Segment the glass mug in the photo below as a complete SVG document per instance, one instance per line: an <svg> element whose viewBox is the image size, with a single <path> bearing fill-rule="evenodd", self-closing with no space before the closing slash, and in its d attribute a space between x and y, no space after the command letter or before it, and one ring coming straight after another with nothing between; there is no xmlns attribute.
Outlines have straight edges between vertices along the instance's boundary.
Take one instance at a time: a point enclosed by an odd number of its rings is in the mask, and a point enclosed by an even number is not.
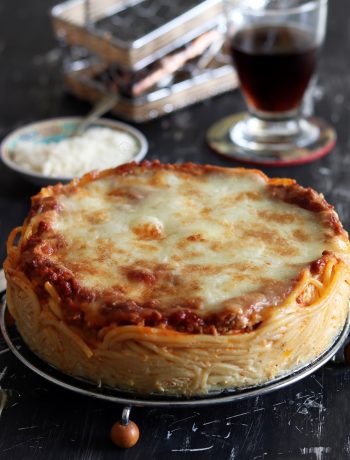
<svg viewBox="0 0 350 460"><path fill-rule="evenodd" d="M307 119L302 116L300 110L303 97L315 71L320 48L325 38L327 11L327 0L240 0L226 0L224 5L227 19L228 44L249 114L235 121L229 132L230 139L242 158L246 155L248 159L258 159L276 152L282 153L314 145L321 137L321 126L313 119Z"/></svg>

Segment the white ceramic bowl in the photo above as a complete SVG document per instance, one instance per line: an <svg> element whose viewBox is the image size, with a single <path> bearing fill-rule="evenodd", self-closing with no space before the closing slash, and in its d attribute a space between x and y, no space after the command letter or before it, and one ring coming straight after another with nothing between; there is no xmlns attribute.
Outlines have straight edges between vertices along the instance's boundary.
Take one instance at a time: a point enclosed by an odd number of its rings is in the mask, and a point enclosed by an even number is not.
<svg viewBox="0 0 350 460"><path fill-rule="evenodd" d="M76 126L82 119L81 117L62 117L36 122L25 126L14 131L5 137L0 146L0 150L1 158L5 165L35 185L44 186L51 185L59 182L66 183L73 179L73 177L67 177L49 176L23 168L12 159L12 153L16 147L16 143L20 141L47 142L59 141L73 133ZM141 161L145 156L148 150L148 143L145 137L140 131L125 123L102 118L90 125L96 127L107 127L114 130L126 132L134 138L138 144L139 148L130 161Z"/></svg>

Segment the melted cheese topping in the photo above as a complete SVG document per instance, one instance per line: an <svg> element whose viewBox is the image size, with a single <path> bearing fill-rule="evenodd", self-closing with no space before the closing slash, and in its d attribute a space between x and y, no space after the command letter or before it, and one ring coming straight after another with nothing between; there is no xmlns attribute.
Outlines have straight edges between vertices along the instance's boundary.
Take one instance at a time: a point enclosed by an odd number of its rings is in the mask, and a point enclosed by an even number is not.
<svg viewBox="0 0 350 460"><path fill-rule="evenodd" d="M255 172L215 171L201 175L193 175L180 171L150 169L135 175L109 175L76 188L73 193L59 195L58 199L62 209L53 222L53 227L65 240L66 246L51 258L72 271L81 285L99 291L110 289L117 290L127 298L141 303L150 300L159 301L159 310L165 310L185 303L196 309L198 314L231 310L254 304L261 306L278 304L289 291L302 268L322 255L324 249L334 249L336 239L330 239L319 214L272 197L265 179Z"/></svg>

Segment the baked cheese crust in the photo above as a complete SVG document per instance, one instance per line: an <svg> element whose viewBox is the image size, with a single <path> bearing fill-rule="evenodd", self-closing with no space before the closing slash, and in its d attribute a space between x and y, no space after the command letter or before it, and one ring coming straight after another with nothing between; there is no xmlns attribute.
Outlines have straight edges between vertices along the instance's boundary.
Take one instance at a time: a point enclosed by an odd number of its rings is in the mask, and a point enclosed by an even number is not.
<svg viewBox="0 0 350 460"><path fill-rule="evenodd" d="M349 293L349 240L333 208L315 191L303 188L290 179L269 179L260 171L188 164L176 165L144 162L139 165L130 164L100 173L91 173L64 186L60 184L43 190L32 199L32 208L22 228L14 231L10 237L5 270L8 282L8 304L22 335L31 348L63 371L110 385L146 393L202 394L212 390L261 383L291 370L315 358L330 345L345 323ZM13 244L17 230L21 233L18 245Z"/></svg>

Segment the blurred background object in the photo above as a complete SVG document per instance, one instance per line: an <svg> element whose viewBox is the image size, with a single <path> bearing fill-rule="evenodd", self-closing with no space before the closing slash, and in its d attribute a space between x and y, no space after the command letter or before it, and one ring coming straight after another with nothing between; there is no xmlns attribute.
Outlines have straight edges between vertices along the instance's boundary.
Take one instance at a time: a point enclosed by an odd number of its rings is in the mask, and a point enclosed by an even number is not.
<svg viewBox="0 0 350 460"><path fill-rule="evenodd" d="M113 110L116 115L135 121L145 121L232 89L237 86L237 80L229 61L223 50L225 23L222 0L143 0L136 2L132 0L70 0L54 7L51 11L51 15L56 36L64 52L63 64L65 85L74 94L82 99L94 102L108 92L120 94L120 98Z"/></svg>

